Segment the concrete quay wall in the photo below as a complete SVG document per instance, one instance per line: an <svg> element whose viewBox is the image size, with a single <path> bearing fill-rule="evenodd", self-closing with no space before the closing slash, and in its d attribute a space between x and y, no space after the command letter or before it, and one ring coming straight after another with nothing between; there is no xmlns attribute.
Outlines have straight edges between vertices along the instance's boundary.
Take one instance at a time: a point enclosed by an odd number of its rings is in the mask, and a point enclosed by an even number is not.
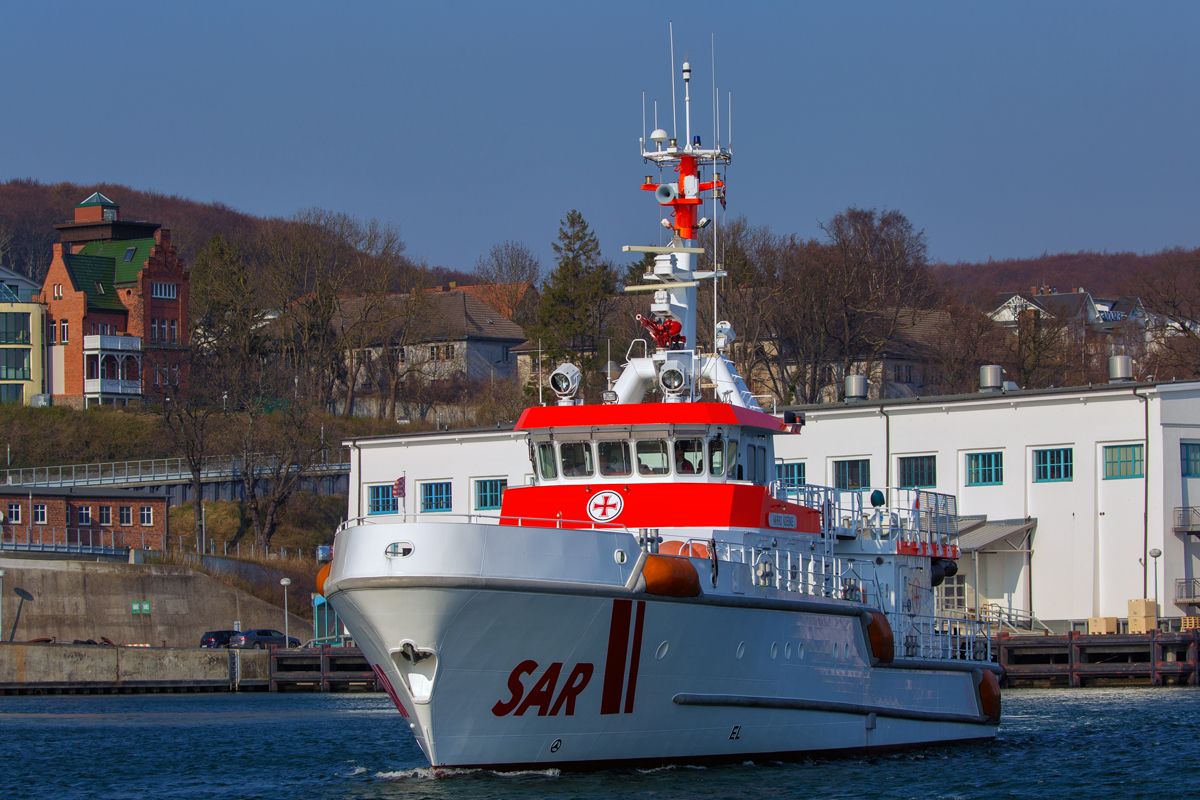
<svg viewBox="0 0 1200 800"><path fill-rule="evenodd" d="M269 669L269 655L263 651L246 652L240 654L222 649L176 649L3 642L0 646L0 692L67 692L192 691L230 691L238 689L239 677L243 686L266 687Z"/></svg>
<svg viewBox="0 0 1200 800"><path fill-rule="evenodd" d="M35 598L22 604L14 638L19 641L54 637L60 642L107 638L117 645L136 644L187 648L198 646L204 631L233 629L239 621L243 630L262 627L284 630L284 612L279 608L195 570L183 566L7 558L0 558L0 567L6 571L0 605L5 641L12 634L20 600L13 590L20 587ZM312 624L291 613L288 626L290 634L303 642L311 636ZM293 602L307 605L309 597L292 597Z"/></svg>

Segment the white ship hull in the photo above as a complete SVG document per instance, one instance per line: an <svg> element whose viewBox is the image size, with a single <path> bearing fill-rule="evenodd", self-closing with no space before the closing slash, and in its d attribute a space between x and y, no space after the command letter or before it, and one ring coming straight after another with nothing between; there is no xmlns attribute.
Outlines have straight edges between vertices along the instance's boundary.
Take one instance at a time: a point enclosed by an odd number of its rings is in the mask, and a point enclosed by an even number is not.
<svg viewBox="0 0 1200 800"><path fill-rule="evenodd" d="M859 604L825 598L796 600L795 595L749 585L746 565L722 563L715 588L707 559L693 559L705 591L699 598L648 595L637 577L642 553L629 533L461 524L394 524L351 527L341 531L325 593L370 662L388 679L405 721L433 766L558 767L705 762L886 749L992 738L996 725L984 715L978 688L984 663L900 661L875 665Z"/></svg>

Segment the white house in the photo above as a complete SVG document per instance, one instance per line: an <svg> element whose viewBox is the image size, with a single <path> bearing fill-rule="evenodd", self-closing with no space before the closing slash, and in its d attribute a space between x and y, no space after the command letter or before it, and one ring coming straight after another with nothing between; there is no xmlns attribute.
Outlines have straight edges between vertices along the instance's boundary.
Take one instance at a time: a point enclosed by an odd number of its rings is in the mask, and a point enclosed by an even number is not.
<svg viewBox="0 0 1200 800"><path fill-rule="evenodd" d="M943 603L972 615L987 607L1013 621L1034 617L1057 631L1099 616L1126 617L1128 600L1158 594L1162 617L1194 615L1200 590L1200 383L1120 383L1085 387L878 400L799 407L807 421L800 435L775 437L775 479L853 489L863 486L927 487L957 495L962 519L960 572L942 587ZM503 488L533 481L525 437L508 429L476 429L349 440L353 453L349 515L353 517L397 514L496 514ZM393 500L393 484L405 476L407 498Z"/></svg>

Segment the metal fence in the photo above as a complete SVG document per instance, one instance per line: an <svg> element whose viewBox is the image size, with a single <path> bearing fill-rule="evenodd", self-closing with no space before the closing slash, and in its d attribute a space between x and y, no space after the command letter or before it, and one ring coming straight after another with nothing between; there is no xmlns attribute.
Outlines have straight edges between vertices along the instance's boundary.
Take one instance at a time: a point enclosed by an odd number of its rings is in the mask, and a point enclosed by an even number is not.
<svg viewBox="0 0 1200 800"><path fill-rule="evenodd" d="M0 528L0 550L94 554L119 554L127 552L130 548L147 549L160 549L163 544L163 534L151 531L98 528L6 525Z"/></svg>
<svg viewBox="0 0 1200 800"><path fill-rule="evenodd" d="M1175 530L1179 531L1184 530L1195 530L1200 529L1200 508L1194 507L1175 507Z"/></svg>
<svg viewBox="0 0 1200 800"><path fill-rule="evenodd" d="M180 458L157 459L68 465L3 470L4 482L8 485L54 487L182 482L191 481L192 473L186 459ZM257 475L270 474L278 465L279 455L265 454L251 458L249 462L241 457L227 455L207 457L202 461L201 480L230 479L241 477L248 462ZM338 447L321 451L308 471L314 474L323 474L348 472L350 468L350 450Z"/></svg>
<svg viewBox="0 0 1200 800"><path fill-rule="evenodd" d="M1175 586L1175 603L1196 603L1200 604L1200 579L1176 579Z"/></svg>

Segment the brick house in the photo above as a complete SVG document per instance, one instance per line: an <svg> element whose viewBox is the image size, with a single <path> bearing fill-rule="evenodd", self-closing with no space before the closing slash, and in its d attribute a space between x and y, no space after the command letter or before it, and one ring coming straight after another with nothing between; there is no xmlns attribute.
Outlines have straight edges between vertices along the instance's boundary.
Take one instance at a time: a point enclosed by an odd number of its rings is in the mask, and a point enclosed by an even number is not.
<svg viewBox="0 0 1200 800"><path fill-rule="evenodd" d="M0 514L4 515L0 529L0 549L46 549L51 545L62 546L109 547L161 550L167 542L169 532L166 496L142 490L129 490L95 487L73 488L30 488L0 485Z"/></svg>
<svg viewBox="0 0 1200 800"><path fill-rule="evenodd" d="M119 206L97 191L76 207L74 221L54 226L61 234L39 296L46 308L47 374L52 403L81 407L100 404L123 405L147 395L186 391L187 380L185 354L188 343L189 276L170 241L170 232L156 223L121 219Z"/></svg>

